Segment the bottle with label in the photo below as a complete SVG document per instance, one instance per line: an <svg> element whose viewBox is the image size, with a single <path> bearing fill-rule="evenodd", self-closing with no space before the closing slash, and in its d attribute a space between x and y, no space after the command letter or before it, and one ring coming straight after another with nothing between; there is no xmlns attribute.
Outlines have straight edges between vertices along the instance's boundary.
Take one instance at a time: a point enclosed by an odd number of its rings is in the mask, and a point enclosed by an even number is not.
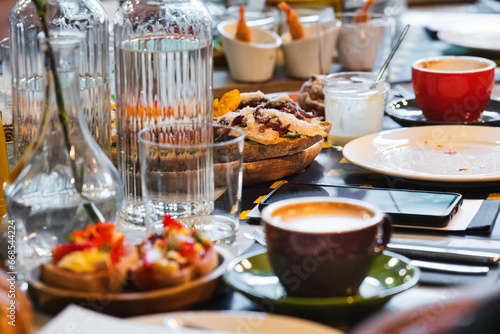
<svg viewBox="0 0 500 334"><path fill-rule="evenodd" d="M122 216L126 222L138 227L144 226L145 206L142 197L140 172L138 157L137 133L142 129L150 126L176 122L211 122L213 118L212 91L213 62L212 57L212 24L209 12L199 0L138 0L124 2L117 11L114 21L115 70L117 121L117 153L118 167L124 183L126 199L124 211Z"/></svg>
<svg viewBox="0 0 500 334"><path fill-rule="evenodd" d="M7 149L3 127L1 115L0 116L0 217L3 217L7 212L3 196L3 183L7 180L9 173L9 169Z"/></svg>
<svg viewBox="0 0 500 334"><path fill-rule="evenodd" d="M111 157L111 118L109 76L109 22L107 13L99 0L47 0L48 9L45 19L51 31L74 31L83 33L85 40L81 49L82 55L79 72L79 84L81 91L80 97L86 122L92 135L106 154ZM13 7L10 13L9 24L11 51L17 57L12 57L13 83L13 115L14 157L16 161L23 155L34 138L37 128L40 124L44 94L43 89L44 85L43 54L39 40L38 35L42 34L41 23L34 4L31 0L19 0Z"/></svg>

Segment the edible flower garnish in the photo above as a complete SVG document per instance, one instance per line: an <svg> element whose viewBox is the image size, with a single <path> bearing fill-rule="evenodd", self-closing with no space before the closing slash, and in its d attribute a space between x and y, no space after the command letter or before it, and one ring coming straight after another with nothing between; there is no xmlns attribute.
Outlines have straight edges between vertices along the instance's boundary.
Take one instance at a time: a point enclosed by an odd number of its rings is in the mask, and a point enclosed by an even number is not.
<svg viewBox="0 0 500 334"><path fill-rule="evenodd" d="M219 117L236 110L240 104L241 100L240 92L236 89L226 93L220 98L220 103L218 99L213 100L214 114L215 117Z"/></svg>

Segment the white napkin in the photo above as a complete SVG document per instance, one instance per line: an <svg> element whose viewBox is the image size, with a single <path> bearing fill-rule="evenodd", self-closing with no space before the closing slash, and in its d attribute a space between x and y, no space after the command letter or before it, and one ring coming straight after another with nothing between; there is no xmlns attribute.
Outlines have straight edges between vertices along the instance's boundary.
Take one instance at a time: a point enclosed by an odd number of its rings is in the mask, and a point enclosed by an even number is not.
<svg viewBox="0 0 500 334"><path fill-rule="evenodd" d="M163 334L167 333L172 334L238 334L233 332L206 329L194 329L182 327L168 327L146 323L143 317L136 318L139 320L117 318L103 314L74 305L69 305L36 334L60 334L64 333L91 334Z"/></svg>
<svg viewBox="0 0 500 334"><path fill-rule="evenodd" d="M91 334L110 334L114 333L127 334L165 334L166 330L165 327L138 323L102 314L74 305L69 305L36 334L53 334L68 333Z"/></svg>

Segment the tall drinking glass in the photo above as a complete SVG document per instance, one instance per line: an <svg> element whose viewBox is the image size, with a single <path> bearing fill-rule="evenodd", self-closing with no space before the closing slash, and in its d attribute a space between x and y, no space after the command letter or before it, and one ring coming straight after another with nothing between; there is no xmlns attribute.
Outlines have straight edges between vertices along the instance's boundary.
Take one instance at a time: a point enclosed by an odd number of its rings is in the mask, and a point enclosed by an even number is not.
<svg viewBox="0 0 500 334"><path fill-rule="evenodd" d="M137 142L137 134L141 129L156 125L178 122L208 123L213 119L212 100L212 27L209 11L197 0L161 0L155 1L140 0L131 2L124 2L119 8L114 21L115 65L117 106L117 153L118 167L124 182L126 197L125 209L122 216L131 228L144 226L145 208L142 198L141 182Z"/></svg>

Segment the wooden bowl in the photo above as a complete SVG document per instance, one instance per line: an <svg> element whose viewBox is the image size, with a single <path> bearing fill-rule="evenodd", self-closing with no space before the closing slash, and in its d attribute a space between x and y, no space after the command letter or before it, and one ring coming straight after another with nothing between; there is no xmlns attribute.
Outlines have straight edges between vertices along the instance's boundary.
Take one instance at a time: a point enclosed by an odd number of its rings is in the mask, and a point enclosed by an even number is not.
<svg viewBox="0 0 500 334"><path fill-rule="evenodd" d="M310 164L318 155L323 147L324 140L320 140L315 144L303 151L292 155L245 163L243 165L243 185L249 185L275 180L300 172Z"/></svg>

